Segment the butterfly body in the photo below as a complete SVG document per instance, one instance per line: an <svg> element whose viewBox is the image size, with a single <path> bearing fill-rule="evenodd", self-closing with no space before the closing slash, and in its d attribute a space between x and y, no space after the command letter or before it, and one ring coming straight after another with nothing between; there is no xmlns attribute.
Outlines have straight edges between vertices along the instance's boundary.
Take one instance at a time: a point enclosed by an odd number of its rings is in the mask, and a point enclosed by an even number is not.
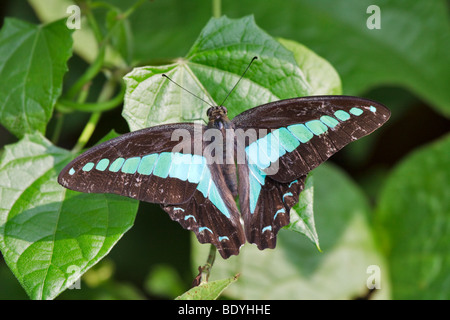
<svg viewBox="0 0 450 320"><path fill-rule="evenodd" d="M223 154L222 161L222 165L219 167L223 174L227 187L235 198L238 194L237 185L238 187L237 178L237 174L234 154L237 152L235 139L234 126L228 117L226 107L222 106L215 106L207 109L207 114L209 121L207 125L207 129L213 129L220 130L221 143L225 148L221 153ZM228 149L233 148L232 152L226 152L227 145Z"/></svg>
<svg viewBox="0 0 450 320"><path fill-rule="evenodd" d="M129 133L94 147L71 162L61 172L58 181L67 188L84 192L114 193L149 202L159 203L172 219L179 222L185 229L194 231L200 243L213 243L224 258L238 254L240 248L246 241L256 244L259 249L275 248L277 232L289 222L289 210L296 204L308 173L347 144L372 132L386 122L390 115L389 110L379 103L361 98L341 96L315 96L276 101L248 110L229 120L226 107L218 106L207 110L209 121L207 125L183 123L157 126ZM173 134L180 131L185 139L173 139Z"/></svg>

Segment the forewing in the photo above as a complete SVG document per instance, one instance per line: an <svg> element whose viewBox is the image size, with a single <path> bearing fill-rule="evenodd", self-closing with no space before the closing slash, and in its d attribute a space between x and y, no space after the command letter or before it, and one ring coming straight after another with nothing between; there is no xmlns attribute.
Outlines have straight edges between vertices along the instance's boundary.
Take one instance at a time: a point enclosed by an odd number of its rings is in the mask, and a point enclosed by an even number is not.
<svg viewBox="0 0 450 320"><path fill-rule="evenodd" d="M176 204L185 202L192 197L197 186L205 164L202 155L194 155L194 124L172 124L153 127L129 133L103 143L90 149L75 159L62 170L57 181L63 186L73 190L90 193L113 193L148 202L166 204ZM172 135L175 130L181 130L185 132L183 138L172 141Z"/></svg>
<svg viewBox="0 0 450 320"><path fill-rule="evenodd" d="M248 110L239 115L232 120L236 128L245 131L256 130L256 140L244 142L246 155L250 162L255 164L271 176L274 180L285 183L290 182L306 174L349 143L371 133L385 123L390 116L390 112L385 106L373 101L356 97L340 96L313 96L277 101Z"/></svg>

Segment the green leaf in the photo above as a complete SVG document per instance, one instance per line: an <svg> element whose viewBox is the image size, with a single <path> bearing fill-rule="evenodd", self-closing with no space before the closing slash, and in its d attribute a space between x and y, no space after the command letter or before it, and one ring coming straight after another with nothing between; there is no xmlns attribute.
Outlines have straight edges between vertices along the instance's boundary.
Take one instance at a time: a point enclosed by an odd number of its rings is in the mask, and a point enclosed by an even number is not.
<svg viewBox="0 0 450 320"><path fill-rule="evenodd" d="M44 133L57 99L61 95L63 77L67 69L66 62L72 54L72 31L67 28L63 19L47 25L35 25L15 19L6 19L0 34L0 88L0 121L5 127L19 138L28 133L39 132Z"/></svg>
<svg viewBox="0 0 450 320"><path fill-rule="evenodd" d="M185 58L176 60L174 64L157 67L144 67L135 69L125 77L127 85L123 115L132 131L157 124L183 120L187 121L205 117L205 110L210 107L161 76L164 72L180 85L196 94L211 104L216 105L221 103L236 83L253 57L259 56L240 83L227 100L226 104L231 118L245 110L258 105L281 99L310 95L314 93L302 69L298 66L293 54L255 24L253 17L249 16L241 19L231 19L224 17L210 20Z"/></svg>
<svg viewBox="0 0 450 320"><path fill-rule="evenodd" d="M343 82L344 94L360 95L377 86L392 86L405 88L418 96L446 116L450 116L450 91L448 85L450 78L448 52L450 52L450 29L448 0L418 0L414 1L394 0L380 2L369 0L351 0L335 2L331 4L329 0L302 0L282 2L249 0L244 2L240 1L228 1L222 7L223 14L238 17L252 12L258 25L270 34L299 41L330 62L337 70ZM211 7L200 3L193 5L183 0L154 1L151 5L142 7L131 22L135 41L135 58L142 61L182 55L189 47L211 12ZM368 7L375 4L381 8L381 29L368 29L366 23L370 16L367 12ZM171 19L159 13L171 12ZM124 1L114 0L114 5ZM150 32L152 41L148 41Z"/></svg>
<svg viewBox="0 0 450 320"><path fill-rule="evenodd" d="M311 95L338 95L342 94L341 80L337 72L330 63L303 45L293 40L281 39L277 39L281 44L289 50L293 52L295 60L304 73L308 83L310 84L312 91Z"/></svg>
<svg viewBox="0 0 450 320"><path fill-rule="evenodd" d="M240 280L226 290L223 295L236 299L351 299L366 295L368 291L367 282L370 275L368 268L373 265L379 266L381 273L381 289L375 290L373 298L388 299L390 294L389 272L382 256L378 251L367 216L369 212L368 202L361 190L342 172L335 167L325 164L314 170L314 210L317 229L321 236L321 245L322 253L317 251L305 237L300 237L295 233L283 229L278 233L277 247L273 250L259 251L255 245L245 244L241 249L241 253L226 260L217 257L210 278L212 280L229 277L237 273L241 274ZM199 245L194 236L192 241L194 266L201 265L208 254L208 245Z"/></svg>
<svg viewBox="0 0 450 320"><path fill-rule="evenodd" d="M415 152L406 158L392 173L383 188L376 214L376 218L378 233L389 262L393 288L393 297L397 299L450 299L449 285L450 281L450 253L449 249L450 239L450 142L450 134L446 137Z"/></svg>
<svg viewBox="0 0 450 320"><path fill-rule="evenodd" d="M82 58L89 63L93 63L98 55L99 51L99 44L98 44L93 31L87 19L85 19L82 14L81 21L81 27L73 32L73 51ZM28 0L29 5L31 6L40 20L46 23L61 19L73 18L73 12L67 12L68 8L76 3L76 1L70 0L48 0L44 1L38 0ZM106 47L106 51L104 63L107 65L111 65L119 67L124 67L126 65L121 56L109 43Z"/></svg>
<svg viewBox="0 0 450 320"><path fill-rule="evenodd" d="M76 155L54 146L39 134L27 135L16 144L6 146L0 162L0 248L6 262L30 297L34 299L52 299L67 288L85 272L105 256L122 236L133 224L139 202L113 195L97 194L84 194L62 188L57 182L57 176L61 169Z"/></svg>
<svg viewBox="0 0 450 320"><path fill-rule="evenodd" d="M444 115L450 118L450 93L448 86L450 79L448 52L450 52L450 31L448 2L441 0L434 1L420 0L412 2L398 0L394 0L377 3L371 0L353 0L336 2L332 5L326 0L311 1L304 0L285 3L281 6L276 2L267 3L263 6L257 6L251 1L247 5L252 7L256 18L263 28L269 32L276 31L285 37L300 41L332 63L337 70L343 82L344 94L359 95L374 87L384 85L403 87L415 93ZM367 22L371 15L367 11L368 7L375 4L380 8L381 29L368 29ZM230 3L227 9L231 11L236 10L239 5L243 11L247 8L237 3ZM287 23L280 23L281 19Z"/></svg>
<svg viewBox="0 0 450 320"><path fill-rule="evenodd" d="M314 217L314 213L313 206L314 198L313 175L309 174L306 180L304 189L301 193L299 197L299 202L291 209L290 216L290 224L285 227L285 229L294 231L302 234L308 237L316 246L320 252L319 239L315 225Z"/></svg>
<svg viewBox="0 0 450 320"><path fill-rule="evenodd" d="M234 282L238 279L239 275L237 275L226 279L218 280L206 283L201 284L198 286L194 287L188 291L176 298L176 300L214 300L218 298L222 292Z"/></svg>

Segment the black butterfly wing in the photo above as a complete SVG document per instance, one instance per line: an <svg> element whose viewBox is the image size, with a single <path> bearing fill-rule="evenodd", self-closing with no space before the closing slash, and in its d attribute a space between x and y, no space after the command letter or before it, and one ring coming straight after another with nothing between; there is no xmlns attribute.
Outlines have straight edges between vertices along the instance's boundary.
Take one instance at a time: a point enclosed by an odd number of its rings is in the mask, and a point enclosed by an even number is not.
<svg viewBox="0 0 450 320"><path fill-rule="evenodd" d="M202 155L203 150L194 145L197 133L193 124L172 124L153 127L129 133L96 146L76 158L61 171L57 181L63 186L73 190L90 193L113 193L148 202L161 204L173 220L177 221L184 227L195 232L200 241L212 243L218 247L220 253L225 257L239 252L239 248L246 241L240 222L240 215L232 196L222 185L224 181L219 167L211 163ZM176 136L180 136L184 139L172 139L175 130L180 130ZM200 139L206 127L202 127Z"/></svg>
<svg viewBox="0 0 450 320"><path fill-rule="evenodd" d="M187 179L176 174L174 169L171 175L171 164L176 161L172 151L181 141L171 141L172 133L179 128L194 135L194 128L192 124L172 124L148 128L129 133L95 146L73 160L59 173L58 182L63 186L72 190L90 193L113 193L152 203L169 203L173 204L182 203L191 198L196 188L197 184L191 182ZM194 150L192 140L184 140L185 150ZM180 152L176 158L182 158ZM192 159L192 155L188 154L186 156Z"/></svg>
<svg viewBox="0 0 450 320"><path fill-rule="evenodd" d="M247 131L255 131L253 139L244 141L247 164L239 164L240 198L240 207L244 218L246 235L249 242L256 243L260 249L274 247L278 230L289 223L289 209L298 202L298 194L303 190L305 175L347 144L372 132L388 120L390 113L388 109L379 103L361 98L341 96L317 96L284 100L271 103L245 111L232 120L237 130L241 129L241 142Z"/></svg>
<svg viewBox="0 0 450 320"><path fill-rule="evenodd" d="M186 229L194 231L200 243L211 243L215 245L222 257L225 259L232 255L238 255L240 248L245 242L245 237L243 229L240 222L240 215L234 199L232 195L225 186L225 180L218 164L209 164L213 182L217 183L217 188L211 185L209 193L212 194L205 198L206 188L201 188L195 191L194 195L188 202L178 205L168 205L162 206L165 211L168 212L173 221L177 221ZM227 209L225 209L220 204L218 199L219 195Z"/></svg>
<svg viewBox="0 0 450 320"><path fill-rule="evenodd" d="M283 100L266 104L246 111L235 117L232 121L236 127L244 130L257 129L257 141L246 149L247 155L263 170L271 174L271 178L281 182L289 182L307 173L326 160L332 155L349 143L371 133L385 123L390 118L390 111L380 103L362 98L343 96L314 96ZM267 157L266 152L272 153ZM282 146L278 149L273 146ZM274 130L269 136L270 130Z"/></svg>
<svg viewBox="0 0 450 320"><path fill-rule="evenodd" d="M244 177L240 180L239 191L240 196L239 198L241 211L244 221L245 231L246 237L248 242L256 244L260 250L268 248L274 249L276 245L276 237L279 230L290 222L290 210L298 201L300 193L304 188L306 176L302 176L289 183L281 183L268 177L264 177L264 173L261 171L257 173L257 168L251 165L239 165L239 177Z"/></svg>

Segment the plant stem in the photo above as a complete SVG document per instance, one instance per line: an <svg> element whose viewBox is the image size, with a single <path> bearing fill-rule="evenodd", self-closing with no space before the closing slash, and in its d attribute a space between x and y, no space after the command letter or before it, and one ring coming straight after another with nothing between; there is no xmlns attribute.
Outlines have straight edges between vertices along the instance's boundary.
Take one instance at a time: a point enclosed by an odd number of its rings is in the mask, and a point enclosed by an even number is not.
<svg viewBox="0 0 450 320"><path fill-rule="evenodd" d="M74 99L80 90L100 72L103 66L104 58L105 56L106 46L103 45L99 47L99 52L95 60L88 68L85 72L68 91L66 95L66 99Z"/></svg>
<svg viewBox="0 0 450 320"><path fill-rule="evenodd" d="M93 14L92 13L92 3L90 0L87 2L86 15L87 19L90 25L95 37L97 41L97 43L101 43L103 39L103 37L97 22Z"/></svg>
<svg viewBox="0 0 450 320"><path fill-rule="evenodd" d="M64 99L59 99L58 103L56 107L58 111L63 112L70 112L74 110L85 112L102 112L110 110L116 107L122 103L124 98L125 92L125 86L122 87L121 91L113 98L107 101L103 102L88 103L80 102L74 102L70 100Z"/></svg>
<svg viewBox="0 0 450 320"><path fill-rule="evenodd" d="M214 18L219 18L221 15L221 0L212 0L212 13Z"/></svg>
<svg viewBox="0 0 450 320"><path fill-rule="evenodd" d="M91 137L100 118L101 112L93 112L88 122L78 140L75 146L72 150L73 153L77 153L82 150Z"/></svg>
<svg viewBox="0 0 450 320"><path fill-rule="evenodd" d="M92 4L90 0L89 0L86 7L85 14L94 35L96 39L98 46L98 53L96 58L92 64L88 68L80 78L76 81L74 85L70 88L65 96L68 99L74 99L79 92L89 82L101 71L104 62L106 50L106 45L104 41L103 36L101 32L95 17L92 12Z"/></svg>
<svg viewBox="0 0 450 320"><path fill-rule="evenodd" d="M91 137L97 125L101 115L101 112L93 112L89 120L79 138L75 146L72 150L72 152L76 153L82 150L87 143ZM110 78L104 85L101 92L100 91L99 97L97 103L101 103L109 99L113 95L116 84L114 79Z"/></svg>
<svg viewBox="0 0 450 320"><path fill-rule="evenodd" d="M211 244L210 246L210 250L206 264L203 266L202 271L201 281L200 284L206 283L208 282L211 271L212 268L215 260L216 252L217 250L215 246Z"/></svg>

